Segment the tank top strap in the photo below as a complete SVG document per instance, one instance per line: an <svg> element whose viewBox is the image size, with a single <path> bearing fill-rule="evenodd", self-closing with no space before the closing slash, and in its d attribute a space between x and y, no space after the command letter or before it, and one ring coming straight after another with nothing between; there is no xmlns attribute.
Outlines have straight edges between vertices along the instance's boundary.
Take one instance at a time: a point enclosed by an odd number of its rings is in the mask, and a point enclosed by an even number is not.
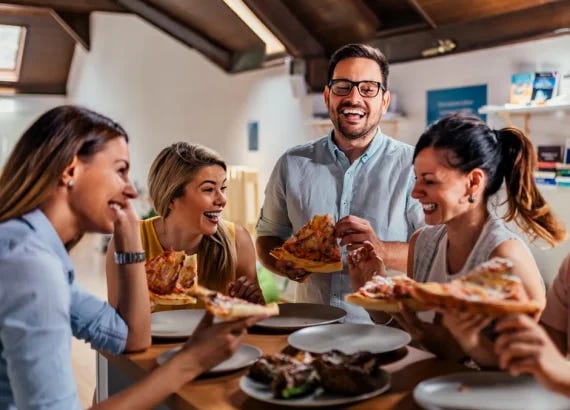
<svg viewBox="0 0 570 410"><path fill-rule="evenodd" d="M414 256L413 279L419 282L425 282L428 277L438 250L439 244L446 231L445 225L437 225L433 226L428 226L423 228L416 239L414 251Z"/></svg>

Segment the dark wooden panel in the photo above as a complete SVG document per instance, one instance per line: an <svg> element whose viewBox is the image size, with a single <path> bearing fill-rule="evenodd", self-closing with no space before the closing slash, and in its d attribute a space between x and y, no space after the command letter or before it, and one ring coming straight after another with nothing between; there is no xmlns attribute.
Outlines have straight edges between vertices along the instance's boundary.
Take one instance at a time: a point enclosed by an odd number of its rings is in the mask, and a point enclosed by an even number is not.
<svg viewBox="0 0 570 410"><path fill-rule="evenodd" d="M90 13L58 12L52 9L50 14L71 37L75 41L81 45L86 51L90 51Z"/></svg>
<svg viewBox="0 0 570 410"><path fill-rule="evenodd" d="M242 51L257 47L265 47L263 41L257 37L253 31L221 0L146 0L145 2L160 10L165 14L183 23L211 41L230 51Z"/></svg>
<svg viewBox="0 0 570 410"><path fill-rule="evenodd" d="M68 74L75 47L75 42L52 17L48 9L25 9L26 15L18 8L12 6L12 12L8 12L6 7L0 9L0 24L22 25L27 28L26 37L19 80L16 84L9 83L17 89L31 93L38 92L43 93L50 92L65 93Z"/></svg>
<svg viewBox="0 0 570 410"><path fill-rule="evenodd" d="M427 26L424 19L421 16L409 3L403 0L364 0L370 10L372 10L377 17L380 23L379 31L383 32L404 27L421 25L422 26Z"/></svg>
<svg viewBox="0 0 570 410"><path fill-rule="evenodd" d="M492 17L515 12L551 3L564 2L564 0L450 0L413 0L439 25L470 21Z"/></svg>
<svg viewBox="0 0 570 410"><path fill-rule="evenodd" d="M284 45L288 53L295 57L315 57L324 55L324 49L316 40L311 33L295 16L285 5L281 0L244 0L244 2L268 28Z"/></svg>
<svg viewBox="0 0 570 410"><path fill-rule="evenodd" d="M461 52L479 49L537 38L553 36L555 30L561 27L570 27L570 12L569 1L565 0L508 14L471 22L443 26L434 30L430 30L398 36L373 40L371 44L381 49L392 63L408 61L420 58L422 50L433 47L437 44L438 39L451 39L455 41L457 46L454 52Z"/></svg>
<svg viewBox="0 0 570 410"><path fill-rule="evenodd" d="M47 7L59 11L81 13L96 11L121 12L126 11L112 0L2 0L1 3L25 6Z"/></svg>
<svg viewBox="0 0 570 410"><path fill-rule="evenodd" d="M331 53L342 45L353 42L361 42L372 38L380 27L380 23L374 11L369 8L363 0L282 0L288 9L292 11L303 25L311 30L315 39L324 47L327 54Z"/></svg>

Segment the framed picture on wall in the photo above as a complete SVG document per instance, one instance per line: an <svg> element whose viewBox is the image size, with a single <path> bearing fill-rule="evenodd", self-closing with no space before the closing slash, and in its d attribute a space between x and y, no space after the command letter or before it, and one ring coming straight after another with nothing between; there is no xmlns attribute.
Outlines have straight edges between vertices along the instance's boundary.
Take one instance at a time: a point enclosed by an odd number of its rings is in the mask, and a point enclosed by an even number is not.
<svg viewBox="0 0 570 410"><path fill-rule="evenodd" d="M463 87L432 90L427 90L427 123L428 125L447 114L455 112L464 112L481 118L486 122L486 115L478 115L478 109L487 104L487 84Z"/></svg>

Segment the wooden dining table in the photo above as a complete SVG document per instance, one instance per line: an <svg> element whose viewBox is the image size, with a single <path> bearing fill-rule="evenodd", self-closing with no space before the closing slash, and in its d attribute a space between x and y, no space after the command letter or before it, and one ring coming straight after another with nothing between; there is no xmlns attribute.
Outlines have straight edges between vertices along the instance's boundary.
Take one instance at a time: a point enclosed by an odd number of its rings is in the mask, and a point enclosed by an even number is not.
<svg viewBox="0 0 570 410"><path fill-rule="evenodd" d="M350 409L395 409L404 410L421 408L414 400L412 394L414 388L419 382L433 377L466 370L461 364L437 359L431 354L411 346L407 346L385 356L385 364L381 367L391 375L391 386L389 390L375 397L340 407ZM218 376L203 376L187 384L166 399L162 404L171 409L210 409L223 410L244 409L248 410L265 409L283 409L291 407L262 402L248 396L239 387L240 378L247 373L247 368ZM163 343L154 339L152 345L146 352L114 356L104 353L110 363L121 371L132 382L140 380L157 366L156 358L163 352L181 345L183 341L175 343ZM281 352L289 347L287 340L288 334L270 334L252 331L246 336L243 342L257 347L265 354L272 354Z"/></svg>

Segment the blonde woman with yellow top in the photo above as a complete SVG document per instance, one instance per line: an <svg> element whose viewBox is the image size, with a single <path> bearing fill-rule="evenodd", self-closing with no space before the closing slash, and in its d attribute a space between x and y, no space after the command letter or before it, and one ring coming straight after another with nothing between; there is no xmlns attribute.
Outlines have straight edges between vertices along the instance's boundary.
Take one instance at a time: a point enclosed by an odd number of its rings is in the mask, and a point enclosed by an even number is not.
<svg viewBox="0 0 570 410"><path fill-rule="evenodd" d="M256 303L265 303L257 280L255 252L252 240L248 232L243 227L224 221L220 216L226 204L227 179L226 174L227 166L221 157L215 152L201 145L178 142L162 150L154 161L149 172L148 182L149 194L156 212L160 216L140 222L141 234L144 249L149 259L167 249L184 250L188 255L197 254L199 283L206 287ZM113 306L116 302L118 291L118 272L112 260L114 249L112 241L108 250L107 261L108 299Z"/></svg>

